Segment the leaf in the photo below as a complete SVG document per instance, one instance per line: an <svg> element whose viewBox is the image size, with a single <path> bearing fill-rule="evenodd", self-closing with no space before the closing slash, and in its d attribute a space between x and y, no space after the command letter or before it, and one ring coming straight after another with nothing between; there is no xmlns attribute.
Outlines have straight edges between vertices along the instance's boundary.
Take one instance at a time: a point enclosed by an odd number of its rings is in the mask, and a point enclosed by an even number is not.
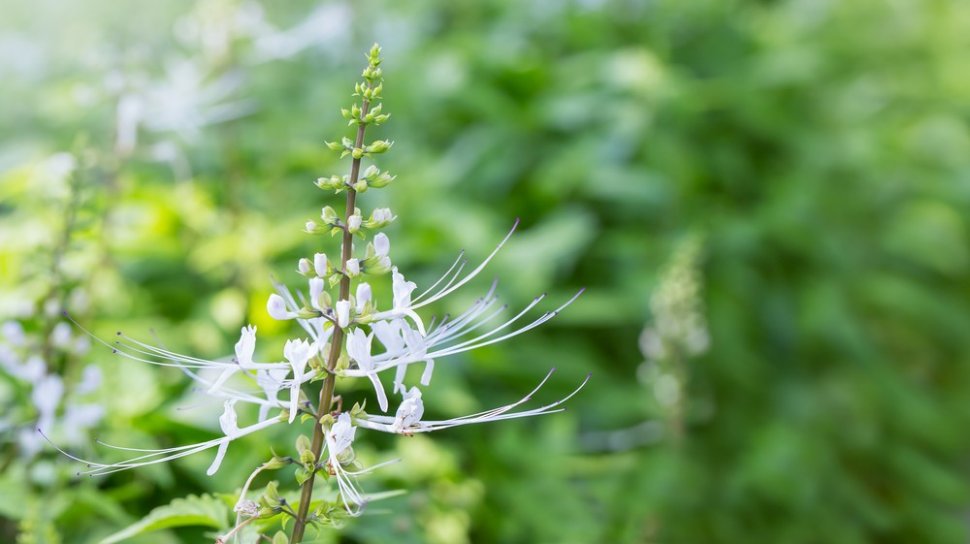
<svg viewBox="0 0 970 544"><path fill-rule="evenodd" d="M156 508L143 519L124 529L102 540L100 544L113 544L138 535L174 527L191 526L205 526L217 529L228 529L228 521L229 509L223 501L210 495L196 496L190 496L173 500L170 504Z"/></svg>

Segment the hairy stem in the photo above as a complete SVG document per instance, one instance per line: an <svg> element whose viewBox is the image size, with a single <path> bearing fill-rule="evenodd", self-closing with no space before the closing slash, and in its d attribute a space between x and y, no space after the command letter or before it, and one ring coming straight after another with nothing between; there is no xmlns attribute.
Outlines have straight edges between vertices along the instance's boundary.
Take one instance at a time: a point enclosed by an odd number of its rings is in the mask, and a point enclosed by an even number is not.
<svg viewBox="0 0 970 544"><path fill-rule="evenodd" d="M335 376L333 372L343 347L344 339L344 330L334 325L335 329L331 338L330 349L326 363L328 372L322 386L311 444L311 450L318 464L324 442L324 429L319 420L330 411L335 384ZM290 543L295 544L302 541L305 529L309 507L312 497L315 474L315 470L303 484L299 506ZM346 274L346 263L352 256L353 234L346 228L343 232L340 269L344 272L339 285L339 300L350 300L350 278ZM361 159L353 159L347 192L344 225L348 224L349 218L355 211L356 192L352 187L358 181ZM366 123L359 123L354 147L362 149ZM369 100L362 100L360 118L362 119L369 111Z"/></svg>

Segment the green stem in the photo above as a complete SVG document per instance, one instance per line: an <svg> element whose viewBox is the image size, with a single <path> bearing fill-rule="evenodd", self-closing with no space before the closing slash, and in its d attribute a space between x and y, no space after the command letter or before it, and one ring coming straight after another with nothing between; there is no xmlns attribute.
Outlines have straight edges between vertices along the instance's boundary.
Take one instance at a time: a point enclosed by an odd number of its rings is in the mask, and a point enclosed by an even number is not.
<svg viewBox="0 0 970 544"><path fill-rule="evenodd" d="M333 372L343 347L344 339L344 330L335 325L326 365L329 371L326 376L321 391L311 444L311 449L314 459L319 463L324 441L324 429L319 420L330 411L335 384L335 376ZM290 543L295 544L302 541L313 491L316 471L303 483L299 506ZM344 225L348 224L350 216L355 213L356 192L352 187L358 181L361 159L353 159L347 192ZM340 269L346 273L346 263L352 257L353 235L346 228L343 233ZM339 285L339 300L350 300L350 278L344 272ZM362 122L358 126L355 144L355 148L362 148L366 124ZM362 119L369 111L369 100L362 100L360 118Z"/></svg>

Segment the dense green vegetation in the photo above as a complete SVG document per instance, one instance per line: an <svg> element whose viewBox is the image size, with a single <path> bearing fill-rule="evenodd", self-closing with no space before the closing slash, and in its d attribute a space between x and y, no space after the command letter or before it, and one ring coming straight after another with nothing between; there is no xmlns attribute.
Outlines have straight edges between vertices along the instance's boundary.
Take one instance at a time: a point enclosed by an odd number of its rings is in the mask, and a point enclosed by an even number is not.
<svg viewBox="0 0 970 544"><path fill-rule="evenodd" d="M519 307L544 290L557 302L586 287L577 303L544 327L492 348L440 362L426 409L446 418L516 400L553 367L559 369L541 395L557 399L591 371L594 378L563 414L408 438L367 435L358 446L372 459L404 459L364 480L368 490L406 489L321 542L767 542L966 542L968 537L970 426L970 86L970 4L946 1L562 1L285 3L262 7L226 0L121 5L96 0L75 5L44 0L5 7L0 27L0 283L0 319L21 321L29 334L48 339L60 315L42 309L52 297L103 338L118 330L208 358L228 354L246 322L277 338L258 348L276 354L290 329L265 315L271 275L295 285L295 259L315 250L301 226L331 200L311 182L344 166L322 143L345 133L339 110L372 41L385 46L385 101L393 116L381 133L396 144L382 164L400 176L390 189L368 197L368 206L387 205L400 217L391 229L394 261L422 286L435 279L461 248L483 257L519 216L523 226L484 277L440 313L461 309L497 276L502 297ZM285 430L251 437L234 446L217 476L204 476L211 454L103 478L75 480L77 466L47 447L27 456L18 434L38 419L33 382L0 368L0 542L98 542L179 496L233 493L273 447L290 447L296 434ZM194 391L178 370L135 366L95 344L89 351L53 347L45 340L30 349L72 385L90 363L102 369L101 386L78 401L105 406L105 415L70 448L89 457L112 458L92 438L145 448L206 440L218 432L218 409L192 408ZM698 277L710 343L705 351L675 358L684 395L675 414L662 400L639 345L642 329L657 322L650 303L673 259L692 240L700 243ZM137 142L117 142L126 96L141 99ZM209 529L189 527L146 535L130 542L198 542ZM74 175L64 175L64 152L75 154ZM295 489L289 472L271 476Z"/></svg>

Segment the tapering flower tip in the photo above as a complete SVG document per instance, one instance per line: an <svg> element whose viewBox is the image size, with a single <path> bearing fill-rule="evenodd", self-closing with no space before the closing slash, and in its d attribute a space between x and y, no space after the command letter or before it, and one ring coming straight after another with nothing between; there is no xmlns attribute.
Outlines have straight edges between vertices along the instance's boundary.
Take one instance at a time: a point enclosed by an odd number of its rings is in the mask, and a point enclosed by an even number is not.
<svg viewBox="0 0 970 544"><path fill-rule="evenodd" d="M345 267L346 274L350 277L355 277L360 275L360 263L359 259L354 258L347 260Z"/></svg>
<svg viewBox="0 0 970 544"><path fill-rule="evenodd" d="M350 413L344 412L337 419L330 431L331 452L332 456L338 456L350 447L354 440L357 427L352 425Z"/></svg>
<svg viewBox="0 0 970 544"><path fill-rule="evenodd" d="M350 322L350 302L347 300L342 300L337 302L335 306L337 319L337 325L341 328L346 328Z"/></svg>
<svg viewBox="0 0 970 544"><path fill-rule="evenodd" d="M375 250L377 256L388 256L390 248L390 243L389 239L386 234L382 233L378 233L374 238L373 242Z"/></svg>
<svg viewBox="0 0 970 544"><path fill-rule="evenodd" d="M356 299L356 310L358 314L362 314L366 306L372 299L372 290L370 285L365 282L361 282L357 287L355 299Z"/></svg>
<svg viewBox="0 0 970 544"><path fill-rule="evenodd" d="M402 310L410 308L411 304L411 294L416 288L416 284L410 281L406 281L403 274L399 273L397 267L393 267L392 273L393 306L395 310Z"/></svg>
<svg viewBox="0 0 970 544"><path fill-rule="evenodd" d="M309 274L312 268L309 259L305 258L301 258L298 262L297 270L300 274L305 276Z"/></svg>
<svg viewBox="0 0 970 544"><path fill-rule="evenodd" d="M236 361L242 368L252 364L255 347L256 337L256 326L249 325L241 329L241 335L239 340L235 345L235 349Z"/></svg>
<svg viewBox="0 0 970 544"><path fill-rule="evenodd" d="M392 432L396 433L400 433L413 426L419 423L424 413L424 408L421 391L417 387L413 387L403 395L403 400L398 409L391 427Z"/></svg>
<svg viewBox="0 0 970 544"><path fill-rule="evenodd" d="M315 274L320 277L324 277L327 276L328 260L326 254L322 253L315 253L313 263Z"/></svg>
<svg viewBox="0 0 970 544"><path fill-rule="evenodd" d="M240 430L237 423L237 416L234 409L235 399L225 401L223 414L219 417L220 426L226 438L220 442L216 456L207 471L207 475L211 476L217 472L220 467L228 448L229 442L236 437Z"/></svg>
<svg viewBox="0 0 970 544"><path fill-rule="evenodd" d="M286 320L296 318L296 313L288 310L287 309L286 301L278 294L274 293L269 296L267 304L267 310L270 316L278 320Z"/></svg>
<svg viewBox="0 0 970 544"><path fill-rule="evenodd" d="M309 284L310 302L312 307L323 312L325 310L321 303L321 296L323 293L325 285L324 279L320 277L314 277L309 280Z"/></svg>

